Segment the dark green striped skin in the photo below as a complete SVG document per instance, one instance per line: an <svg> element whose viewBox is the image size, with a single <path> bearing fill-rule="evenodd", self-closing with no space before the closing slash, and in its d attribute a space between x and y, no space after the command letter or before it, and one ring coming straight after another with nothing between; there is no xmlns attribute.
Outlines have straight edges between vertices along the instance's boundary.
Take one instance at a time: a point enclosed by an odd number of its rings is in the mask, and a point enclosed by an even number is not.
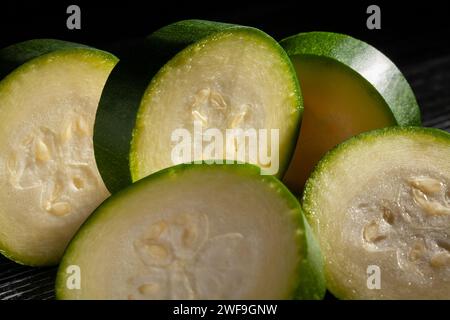
<svg viewBox="0 0 450 320"><path fill-rule="evenodd" d="M311 56L328 58L334 60L356 72L370 83L373 87L383 98L390 109L398 125L403 126L421 126L421 117L420 110L413 92L407 81L398 68L382 53L370 45L364 42L347 35L329 32L309 32L307 33L302 33L283 39L280 43L290 57L299 56Z"/></svg>
<svg viewBox="0 0 450 320"><path fill-rule="evenodd" d="M55 39L34 39L11 45L0 50L0 80L2 79L15 69L28 61L45 54L61 50L68 50L76 48L90 48L84 45Z"/></svg>

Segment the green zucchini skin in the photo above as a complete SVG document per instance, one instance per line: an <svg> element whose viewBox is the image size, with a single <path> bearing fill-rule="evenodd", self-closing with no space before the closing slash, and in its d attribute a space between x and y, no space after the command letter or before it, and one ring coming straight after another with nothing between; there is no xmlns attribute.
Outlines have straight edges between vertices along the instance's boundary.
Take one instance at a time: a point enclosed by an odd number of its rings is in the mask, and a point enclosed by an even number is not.
<svg viewBox="0 0 450 320"><path fill-rule="evenodd" d="M59 40L53 39L33 39L8 46L0 50L0 81L15 69L30 60L42 55L61 50L65 50L77 48L89 48L89 47L81 44Z"/></svg>
<svg viewBox="0 0 450 320"><path fill-rule="evenodd" d="M383 98L389 107L398 125L403 126L421 126L421 117L420 110L413 92L407 81L398 68L382 53L370 45L364 42L347 35L328 32L309 32L295 35L282 40L280 44L285 49L289 56L304 55L310 55L320 57L330 58L348 67L359 74L370 83Z"/></svg>
<svg viewBox="0 0 450 320"><path fill-rule="evenodd" d="M270 37L254 28L231 24L200 20L183 20L164 27L154 32L143 41L133 44L116 54L122 58L112 72L104 88L97 112L96 120L94 128L94 149L99 171L109 191L115 193L133 182L130 170L130 152L132 139L138 111L143 94L158 71L172 58L178 53L190 45L206 37L210 37L217 33L232 29L247 29L255 31L266 37ZM280 45L279 50L290 61Z"/></svg>

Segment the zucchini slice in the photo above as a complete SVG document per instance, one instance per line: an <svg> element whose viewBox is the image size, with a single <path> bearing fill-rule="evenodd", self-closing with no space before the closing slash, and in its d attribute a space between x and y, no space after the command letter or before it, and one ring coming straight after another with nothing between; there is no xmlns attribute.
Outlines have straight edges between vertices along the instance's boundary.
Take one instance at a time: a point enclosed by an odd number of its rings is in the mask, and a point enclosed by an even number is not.
<svg viewBox="0 0 450 320"><path fill-rule="evenodd" d="M263 32L253 28L206 21L188 20L175 23L156 31L139 48L133 48L121 55L121 61L108 81L101 100L95 125L94 140L96 157L100 172L109 190L113 193L127 185L161 169L183 162L213 159L237 159L226 153L226 129L266 129L266 144L261 137L255 145L247 146L242 158L236 160L257 164L263 168L270 167L270 174L282 175L287 166L295 146L302 109L301 95L294 69L288 57L279 44ZM173 158L173 151L180 142L172 137L176 129L186 129L192 142L187 158ZM218 129L224 141L219 142L214 138L206 139L208 129ZM279 130L277 148L272 150L271 129ZM194 141L194 122L198 123L202 132L199 140ZM217 153L206 151L212 140L219 147L214 149ZM258 149L256 159L249 156L250 150ZM260 153L271 157L270 161L261 161ZM203 152L193 150L199 146L203 148ZM243 144L235 144L236 150Z"/></svg>
<svg viewBox="0 0 450 320"><path fill-rule="evenodd" d="M109 194L97 170L93 150L92 136L95 113L103 86L116 61L115 57L105 52L77 44L54 40L31 40L8 47L0 51L0 76L4 77L0 82L0 151L0 204L0 252L19 263L36 266L57 264L68 242L85 219Z"/></svg>
<svg viewBox="0 0 450 320"><path fill-rule="evenodd" d="M280 42L290 57L296 69L302 90L305 108L298 140L294 156L283 180L295 194L300 194L305 182L315 165L326 152L338 144L351 137L363 132L379 128L398 125L405 126L420 126L420 111L411 88L397 67L383 54L368 44L346 35L326 32L310 32L296 35L285 39Z"/></svg>
<svg viewBox="0 0 450 320"><path fill-rule="evenodd" d="M329 290L338 297L349 299L450 299L450 134L437 129L410 127L393 127L362 134L341 144L322 159L307 182L303 198L303 207L321 246L325 262L325 271ZM369 266L376 266L379 270L376 277L371 279L367 274ZM379 280L379 287L373 287Z"/></svg>
<svg viewBox="0 0 450 320"><path fill-rule="evenodd" d="M278 180L271 176L262 176L258 167L246 164L232 165L183 164L163 170L135 183L106 200L87 221L69 245L58 272L56 286L57 299L286 299L290 298L319 299L323 297L325 290L320 253L296 199Z"/></svg>

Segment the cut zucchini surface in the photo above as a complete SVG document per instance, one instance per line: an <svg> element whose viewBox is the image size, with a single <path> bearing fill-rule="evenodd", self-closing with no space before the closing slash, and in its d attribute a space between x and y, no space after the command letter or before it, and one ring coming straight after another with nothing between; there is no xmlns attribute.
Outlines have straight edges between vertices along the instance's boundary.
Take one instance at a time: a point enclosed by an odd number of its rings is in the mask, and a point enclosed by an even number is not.
<svg viewBox="0 0 450 320"><path fill-rule="evenodd" d="M321 246L325 262L325 272L329 290L339 298L354 299L450 299L450 134L440 130L410 127L395 127L373 131L348 140L330 152L321 160L306 184L303 200L303 207ZM379 266L380 289L369 289L367 269L371 265Z"/></svg>
<svg viewBox="0 0 450 320"><path fill-rule="evenodd" d="M67 249L57 274L56 293L58 299L285 299L290 298L321 299L325 293L320 252L304 219L298 202L280 182L271 176L261 176L258 167L250 165L221 165L191 164L172 167L154 174L130 186L111 197L100 206L79 231ZM71 266L77 266L81 276L79 289L69 289L72 282Z"/></svg>
<svg viewBox="0 0 450 320"><path fill-rule="evenodd" d="M106 87L96 121L95 150L99 169L109 189L113 192L152 173L179 163L197 160L233 158L227 151L226 129L244 129L267 130L266 143L260 138L254 148L248 141L243 158L237 160L256 164L263 168L276 168L274 174L280 176L286 168L294 148L302 110L300 91L292 64L283 49L269 36L254 28L196 20L188 20L169 25L151 35L147 42L148 56L143 58L155 62L145 69L150 75L155 69L155 65L162 67L149 83L148 76L143 76L137 86L146 81L144 89L138 94L129 89L134 98L132 103L117 105L113 95L126 90L117 90L122 80L131 78L129 72L121 78L118 74ZM172 134L178 129L186 129L192 141L186 157L173 158L174 149L182 140ZM129 134L123 134L112 142L111 130L104 130L109 126L125 128ZM223 142L214 137L206 138L208 129L215 129L221 133ZM278 130L279 142L272 151L271 129ZM201 131L200 139L194 138L194 122L198 123ZM248 155L251 148L260 151L254 159ZM157 55L161 52L168 52L170 57L165 60ZM272 163L260 158L259 154L271 156ZM231 152L241 147L235 138ZM221 147L213 150L207 148L212 142ZM146 72L138 69L136 79ZM123 58L121 63L128 63ZM110 172L119 173L113 176Z"/></svg>
<svg viewBox="0 0 450 320"><path fill-rule="evenodd" d="M312 32L295 35L279 42L289 55L296 69L302 90L305 108L300 132L294 156L283 180L295 194L299 194L313 168L324 154L336 145L357 134L379 128L397 125L420 125L420 112L411 88L397 67L383 54L368 44L346 35L324 32Z"/></svg>
<svg viewBox="0 0 450 320"><path fill-rule="evenodd" d="M68 242L85 219L109 194L97 170L93 151L92 136L95 113L103 86L110 71L116 62L116 58L105 52L75 44L52 40L32 40L3 49L0 53L0 58L23 57L23 61L9 60L1 65L13 70L0 83L0 150L0 190L0 201L2 205L0 212L0 252L15 261L29 265L49 265L58 263ZM20 65L13 69L14 61Z"/></svg>

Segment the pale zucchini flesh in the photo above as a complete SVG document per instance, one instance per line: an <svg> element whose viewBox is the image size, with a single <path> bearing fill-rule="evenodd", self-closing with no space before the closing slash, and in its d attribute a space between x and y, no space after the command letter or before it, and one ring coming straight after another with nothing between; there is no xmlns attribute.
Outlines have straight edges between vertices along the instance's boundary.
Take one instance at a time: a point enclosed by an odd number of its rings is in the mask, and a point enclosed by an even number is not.
<svg viewBox="0 0 450 320"><path fill-rule="evenodd" d="M287 165L294 146L301 114L301 99L295 73L289 60L277 43L261 32L252 28L236 27L205 38L184 49L165 65L154 78L144 94L138 114L132 140L130 155L131 174L133 181L139 180L147 175L175 164L172 155L172 151L177 142L172 140L172 134L176 129L185 128L194 136L194 122L198 122L204 132L209 128L219 129L225 138L225 129L267 129L268 135L266 154L279 163L265 163L249 156L249 146L240 161L253 163L262 167L273 166L278 167L274 174L280 176ZM190 161L214 159L209 153L194 154L193 147ZM278 130L279 142L276 149L272 150L271 129ZM226 141L222 141L221 150L225 150L217 159L230 158L226 151ZM204 149L210 142L201 142Z"/></svg>
<svg viewBox="0 0 450 320"><path fill-rule="evenodd" d="M450 299L450 135L437 129L407 128L384 129L361 135L344 143L329 153L319 164L308 181L303 199L303 205L321 246L325 261L325 272L329 289L339 298L360 299ZM369 285L368 271L370 266L379 267L380 287L375 289Z"/></svg>
<svg viewBox="0 0 450 320"><path fill-rule="evenodd" d="M109 195L97 170L93 152L92 135L95 113L102 89L108 75L115 63L115 58L108 54L92 49L75 48L68 50L61 50L46 54L31 60L16 69L0 82L0 120L2 124L0 128L0 187L2 191L0 195L0 251L15 261L30 265L42 265L57 264L68 242L84 220Z"/></svg>
<svg viewBox="0 0 450 320"><path fill-rule="evenodd" d="M308 254L306 235L310 230L304 227L298 202L276 179L259 175L259 168L248 165L193 165L176 166L147 177L109 198L89 219L71 243L60 266L56 283L57 298L62 299L281 299L300 297L314 299L321 298L324 292L320 275L320 264L311 274L307 274L303 264ZM81 276L79 289L67 287L71 282L70 266L78 266ZM310 277L310 288L298 288L302 278Z"/></svg>

